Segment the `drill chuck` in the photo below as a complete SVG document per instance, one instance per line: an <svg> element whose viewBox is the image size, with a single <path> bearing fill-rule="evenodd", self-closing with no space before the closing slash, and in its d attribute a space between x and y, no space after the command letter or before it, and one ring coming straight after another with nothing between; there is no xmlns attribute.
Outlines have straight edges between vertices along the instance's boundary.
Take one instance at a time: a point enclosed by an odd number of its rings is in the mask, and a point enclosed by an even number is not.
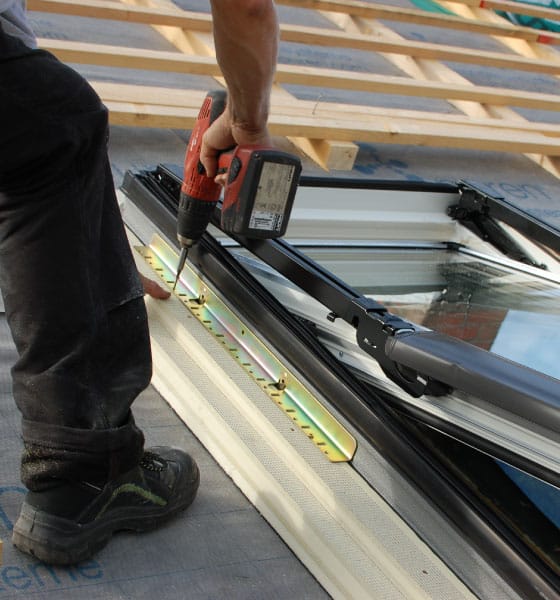
<svg viewBox="0 0 560 600"><path fill-rule="evenodd" d="M178 219L177 236L179 241L183 247L190 247L200 239L205 231L218 201L201 200L181 192L177 218Z"/></svg>

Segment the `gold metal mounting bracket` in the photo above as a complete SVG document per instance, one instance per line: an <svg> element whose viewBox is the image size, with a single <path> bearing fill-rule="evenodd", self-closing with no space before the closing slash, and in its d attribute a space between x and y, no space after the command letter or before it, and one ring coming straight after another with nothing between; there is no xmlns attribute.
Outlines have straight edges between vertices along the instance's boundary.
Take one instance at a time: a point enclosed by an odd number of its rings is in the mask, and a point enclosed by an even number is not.
<svg viewBox="0 0 560 600"><path fill-rule="evenodd" d="M183 304L222 345L236 361L271 399L305 434L331 462L346 462L352 460L356 449L356 440L315 397L296 376L237 316L194 270L187 263L173 292L174 274L178 255L156 234L148 246L134 247L172 292L179 298Z"/></svg>

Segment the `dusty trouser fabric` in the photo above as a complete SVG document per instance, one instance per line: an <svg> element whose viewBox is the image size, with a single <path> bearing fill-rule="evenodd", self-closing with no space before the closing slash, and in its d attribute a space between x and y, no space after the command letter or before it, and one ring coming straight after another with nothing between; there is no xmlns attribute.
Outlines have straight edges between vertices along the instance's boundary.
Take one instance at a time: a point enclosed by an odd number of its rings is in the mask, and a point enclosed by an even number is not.
<svg viewBox="0 0 560 600"><path fill-rule="evenodd" d="M107 111L93 90L82 77L46 52L29 49L0 29L0 281L8 322L20 357L12 369L14 398L22 415L23 442L22 480L29 489L42 490L66 480L83 480L100 483L137 465L143 448L143 435L134 422L130 407L137 394L148 385L151 375L151 357L143 290L126 237L115 194L107 153Z"/></svg>

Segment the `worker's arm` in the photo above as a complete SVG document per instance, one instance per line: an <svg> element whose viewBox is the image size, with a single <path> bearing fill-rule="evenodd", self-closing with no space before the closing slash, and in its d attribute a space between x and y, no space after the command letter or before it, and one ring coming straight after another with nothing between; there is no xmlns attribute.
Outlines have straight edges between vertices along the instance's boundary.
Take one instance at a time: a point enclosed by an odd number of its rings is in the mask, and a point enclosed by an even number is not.
<svg viewBox="0 0 560 600"><path fill-rule="evenodd" d="M216 172L216 155L219 151L237 144L270 144L267 126L270 95L277 60L278 40L278 23L274 2L270 0L210 0L212 11L214 37L217 59L227 84L228 100L226 111L206 132L200 158L209 176L214 176Z"/></svg>

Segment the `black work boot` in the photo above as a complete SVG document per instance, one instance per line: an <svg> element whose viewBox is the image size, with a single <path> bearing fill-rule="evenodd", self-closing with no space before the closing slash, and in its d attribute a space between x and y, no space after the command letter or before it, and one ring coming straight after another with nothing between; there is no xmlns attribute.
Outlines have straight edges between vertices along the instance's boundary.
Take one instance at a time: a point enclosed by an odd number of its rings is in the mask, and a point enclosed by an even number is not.
<svg viewBox="0 0 560 600"><path fill-rule="evenodd" d="M199 470L193 459L183 451L165 447L155 447L145 451L139 466L100 488L85 482L68 484L42 492L28 492L13 531L12 541L17 548L48 564L59 565L75 564L89 558L107 544L113 533L122 530L147 531L155 528L189 506L194 499L199 485Z"/></svg>

